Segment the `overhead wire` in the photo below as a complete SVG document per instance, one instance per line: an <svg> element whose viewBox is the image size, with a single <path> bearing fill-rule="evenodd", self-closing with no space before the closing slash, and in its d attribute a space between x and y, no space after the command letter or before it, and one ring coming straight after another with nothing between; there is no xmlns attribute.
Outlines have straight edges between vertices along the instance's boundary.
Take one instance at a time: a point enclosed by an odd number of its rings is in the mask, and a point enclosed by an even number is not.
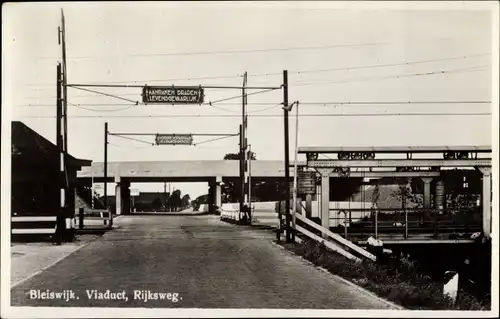
<svg viewBox="0 0 500 319"><path fill-rule="evenodd" d="M354 66L333 68L322 69L304 70L295 71L291 70L287 73L300 75L301 74L318 73L334 71L344 71L361 69L365 69L378 68L399 66L419 64L436 62L452 60L457 60L471 58L471 57L488 56L492 53L482 53L480 54L475 54L456 57L442 58L431 59L415 61L394 63L382 64L375 64L358 66ZM282 72L275 72L273 73L248 74L249 77L257 77L278 75L282 75Z"/></svg>
<svg viewBox="0 0 500 319"><path fill-rule="evenodd" d="M128 104L128 106L123 108L115 109L96 109L92 108L84 107L79 104L68 102L71 106L74 106L81 109L89 111L104 112L110 112L121 111L129 109L133 107L137 106L137 104Z"/></svg>
<svg viewBox="0 0 500 319"><path fill-rule="evenodd" d="M412 113L345 113L341 114L323 113L301 114L299 117L364 117L387 116L476 116L491 115L491 112L475 112L453 113L433 113L416 112ZM241 115L234 115L224 114L220 115L206 114L193 114L189 115L185 114L174 114L172 115L153 115L119 116L121 115L83 116L78 115L72 116L68 116L68 118L132 118L130 119L139 118L241 118ZM249 117L271 118L275 117L280 118L284 115L278 114L267 114L263 115L259 114L254 115L250 113ZM55 118L55 116L24 116L24 118L35 118L39 119L46 118ZM295 114L290 114L289 117L295 117Z"/></svg>
<svg viewBox="0 0 500 319"><path fill-rule="evenodd" d="M221 137L208 140L203 141L195 144L192 145L194 146L198 146L196 145L212 142L219 140L225 139L236 136L237 135L233 135L231 136L225 136Z"/></svg>
<svg viewBox="0 0 500 319"><path fill-rule="evenodd" d="M365 81L379 80L390 79L395 79L399 78L420 76L435 75L456 73L482 71L485 66L476 66L478 67L462 68L461 69L443 70L430 72L418 73L404 74L384 76L372 77L366 77L354 78L345 80L333 81L303 82L295 83L293 86L295 87L300 86L321 85L328 84L347 83Z"/></svg>
<svg viewBox="0 0 500 319"><path fill-rule="evenodd" d="M150 142L139 139L126 136L118 135L114 134L110 134L108 135L113 136L121 138L130 140L147 144L154 146L155 144Z"/></svg>
<svg viewBox="0 0 500 319"><path fill-rule="evenodd" d="M218 103L224 101L240 98L243 96L241 95L236 95L238 96L234 96L227 98L225 98L213 101L209 101L208 104L211 106L216 103ZM246 96L253 95L270 92L273 91L278 90L275 88L271 88L273 89L268 89L254 92L248 93L246 93Z"/></svg>
<svg viewBox="0 0 500 319"><path fill-rule="evenodd" d="M137 105L139 104L139 101L136 101L121 97L116 95L104 93L105 92L100 92L98 91L80 87L74 86L69 86L69 87L80 90L103 95L106 96L122 100L134 103Z"/></svg>
<svg viewBox="0 0 500 319"><path fill-rule="evenodd" d="M299 74L317 73L335 71L353 70L362 69L378 68L400 66L418 64L428 63L452 60L457 60L483 56L488 56L492 53L481 53L477 54L473 54L455 57L439 58L415 61L393 63L356 66L323 69L303 70L295 71L289 70L288 74L294 74L301 75ZM104 82L110 84L130 83L151 82L158 82L190 80L202 80L221 79L238 78L242 75L228 75L226 76L214 76L192 77L179 78L161 79L141 80L119 81ZM282 75L282 72L275 72L273 73L247 74L250 77L260 77L267 76ZM41 86L53 86L55 83L46 83L42 84L27 84L26 87Z"/></svg>
<svg viewBox="0 0 500 319"><path fill-rule="evenodd" d="M153 144L151 145L141 146L129 146L121 145L109 142L108 143L109 145L122 148L126 148L141 149L149 148L156 145Z"/></svg>
<svg viewBox="0 0 500 319"><path fill-rule="evenodd" d="M120 58L129 57L155 57L178 56L212 55L225 54L253 53L258 52L286 51L301 50L312 50L336 48L345 48L356 47L373 46L389 44L391 42L376 42L372 43L350 44L323 45L319 46L292 47L288 48L278 48L256 49L229 50L213 51L184 52L162 53L138 54L126 54L119 56ZM105 58L118 58L118 56L85 56L81 57L76 57L66 58L69 60L94 59ZM40 57L39 60L58 59L60 57Z"/></svg>
<svg viewBox="0 0 500 319"><path fill-rule="evenodd" d="M453 106L455 104L491 104L491 101L483 101L479 100L475 101L468 101L465 100L461 101L330 101L300 102L301 105L322 106L356 106L360 105L389 106L398 106L407 104L414 105L428 104L437 105L449 105ZM118 103L115 104L111 103L95 103L89 104L85 103L85 106L108 106L112 107L117 106L129 106L132 104ZM55 104L16 104L15 107L46 107L55 108ZM277 102L255 102L246 105L250 107L255 106L271 105L275 106ZM176 107L179 105L165 104L151 104L147 107ZM229 106L241 106L241 103L233 102L228 102L226 103L217 103L218 105ZM195 105L183 105L183 107L190 106L200 106L197 104ZM209 105L209 103L202 103L203 106ZM139 103L139 105L144 105L143 103ZM81 102L77 105L81 106Z"/></svg>

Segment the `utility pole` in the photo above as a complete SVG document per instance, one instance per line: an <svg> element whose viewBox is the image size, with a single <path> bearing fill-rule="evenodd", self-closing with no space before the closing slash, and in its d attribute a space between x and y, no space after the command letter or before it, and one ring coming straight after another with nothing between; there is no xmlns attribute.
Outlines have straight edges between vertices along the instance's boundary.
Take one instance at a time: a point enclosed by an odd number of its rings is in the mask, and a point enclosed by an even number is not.
<svg viewBox="0 0 500 319"><path fill-rule="evenodd" d="M240 188L241 189L240 196L240 201L239 199L240 204L239 207L240 217L243 210L244 202L244 165L243 138L243 127L242 123L239 127L240 142L239 145L240 153L239 151L240 173L240 181L241 179Z"/></svg>
<svg viewBox="0 0 500 319"><path fill-rule="evenodd" d="M58 161L59 176L58 181L59 186L60 190L59 195L60 208L56 220L56 241L58 245L62 244L65 223L64 219L65 207L65 190L64 183L65 185L64 176L64 154L63 150L62 127L62 92L61 65L59 62L57 65L57 79L56 92L57 98L56 121L56 138L57 148L59 152Z"/></svg>
<svg viewBox="0 0 500 319"><path fill-rule="evenodd" d="M286 241L291 241L290 230L291 219L290 216L290 201L289 168L289 138L288 115L288 75L287 70L283 70L283 87L284 121L284 140L285 148L284 146L285 156L285 200L286 234Z"/></svg>
<svg viewBox="0 0 500 319"><path fill-rule="evenodd" d="M74 185L70 184L69 178L67 175L66 165L68 150L68 141L67 118L67 68L66 57L65 20L63 11L61 8L61 29L58 35L59 41L61 45L62 63L62 75L61 80L62 90L62 94L61 98L62 106L61 118L63 122L62 125L62 153L64 165L62 165L65 191L64 189L64 196L68 197L68 201L65 200L64 223L65 221L67 227L71 228L71 233L68 233L69 240L73 241L74 237L73 221L74 215L74 204L68 205L68 202L73 204L74 200L74 192L69 190L74 189ZM72 194L73 198L70 198Z"/></svg>
<svg viewBox="0 0 500 319"><path fill-rule="evenodd" d="M299 113L299 102L297 101L293 103L296 104L296 128L295 137L294 160L294 185L293 194L292 217L292 236L291 240L295 242L296 226L296 221L297 199L297 191L298 184L297 186L298 172L297 168L298 146L298 135Z"/></svg>
<svg viewBox="0 0 500 319"><path fill-rule="evenodd" d="M251 166L252 156L251 145L249 145L248 149L248 199L249 215L250 221L251 223L252 215L252 201L251 197L252 191L251 193L252 188L251 178Z"/></svg>
<svg viewBox="0 0 500 319"><path fill-rule="evenodd" d="M108 122L105 122L104 133L104 208L108 210L107 191L107 157L108 135Z"/></svg>
<svg viewBox="0 0 500 319"><path fill-rule="evenodd" d="M93 170L91 170L92 176L91 181L92 185L91 189L92 203L92 208L93 210L95 205L94 200L95 195L94 197L95 192L94 187L94 177Z"/></svg>
<svg viewBox="0 0 500 319"><path fill-rule="evenodd" d="M242 208L248 204L248 189L247 178L248 172L246 151L247 149L247 126L246 101L247 72L245 72L243 76L242 95L242 153L243 167L244 167L242 183L243 200L243 204ZM247 216L246 211L244 216Z"/></svg>
<svg viewBox="0 0 500 319"><path fill-rule="evenodd" d="M68 152L67 139L67 102L68 98L67 93L67 70L66 57L65 24L65 20L63 11L61 8L61 31L62 39L61 43L62 55L62 67L63 75L62 79L63 83L63 102L64 130L64 150L66 154Z"/></svg>

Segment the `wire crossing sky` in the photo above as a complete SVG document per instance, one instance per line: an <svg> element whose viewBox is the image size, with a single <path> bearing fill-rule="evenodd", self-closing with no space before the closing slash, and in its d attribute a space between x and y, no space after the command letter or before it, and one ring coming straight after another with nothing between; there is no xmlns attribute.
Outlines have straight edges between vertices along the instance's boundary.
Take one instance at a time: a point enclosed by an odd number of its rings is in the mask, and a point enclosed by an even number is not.
<svg viewBox="0 0 500 319"><path fill-rule="evenodd" d="M241 86L244 72L248 72L248 86L281 87L283 70L288 70L289 86L289 101L299 101L299 146L479 145L492 144L492 69L499 53L492 45L492 6L488 4L437 2L413 4L393 2L376 5L368 3L295 1L279 3L265 2L187 2L33 3L11 4L10 15L4 16L3 51L6 63L2 65L7 85L1 106L10 106L12 119L21 121L55 143L56 63L62 58L56 29L60 24L60 8L65 9L68 83L93 84L208 86ZM80 88L68 87L68 151L75 157L103 161L103 128L106 120L111 131L178 132L192 131L237 133L241 118L241 90L206 89L203 105L143 105L140 88ZM260 160L276 160L284 158L282 106L283 94L282 89L248 96L248 140ZM149 146L129 139L111 140L109 161L131 161L203 159L217 160L238 151L238 139L225 138L193 147ZM294 144L295 128L290 122L290 143Z"/></svg>

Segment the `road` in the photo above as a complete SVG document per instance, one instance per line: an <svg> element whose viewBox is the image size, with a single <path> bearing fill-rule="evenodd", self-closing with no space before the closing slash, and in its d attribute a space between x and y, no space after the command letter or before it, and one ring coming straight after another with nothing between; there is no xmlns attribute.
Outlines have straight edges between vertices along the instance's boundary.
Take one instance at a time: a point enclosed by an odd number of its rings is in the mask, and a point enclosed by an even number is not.
<svg viewBox="0 0 500 319"><path fill-rule="evenodd" d="M228 224L220 221L218 216L205 215L201 216L122 216L114 221L120 227L109 232L45 271L11 290L12 306L118 307L191 308L301 308L324 309L388 309L388 304L379 299L358 290L325 272L316 268L273 243L274 234L269 231ZM41 293L34 299L37 290L48 292L68 291L62 297L71 296L71 300L41 299ZM87 291L96 290L103 293L109 290L114 295L103 297L116 298L127 296L128 300L107 299L99 300L88 297ZM164 293L163 301L159 294L156 301L154 293ZM148 293L153 300L143 300Z"/></svg>

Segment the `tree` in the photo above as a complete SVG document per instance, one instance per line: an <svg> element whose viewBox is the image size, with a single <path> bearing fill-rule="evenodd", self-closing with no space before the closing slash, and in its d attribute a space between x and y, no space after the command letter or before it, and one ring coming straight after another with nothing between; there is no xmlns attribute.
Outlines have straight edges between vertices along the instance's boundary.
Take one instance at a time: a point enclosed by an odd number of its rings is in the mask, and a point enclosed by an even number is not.
<svg viewBox="0 0 500 319"><path fill-rule="evenodd" d="M178 210L176 209L182 206L181 191L179 190L175 190L169 198L167 204L168 206L173 208L175 212L176 211Z"/></svg>
<svg viewBox="0 0 500 319"><path fill-rule="evenodd" d="M182 207L188 207L190 203L190 196L191 195L187 194L183 196L181 201L182 203Z"/></svg>

